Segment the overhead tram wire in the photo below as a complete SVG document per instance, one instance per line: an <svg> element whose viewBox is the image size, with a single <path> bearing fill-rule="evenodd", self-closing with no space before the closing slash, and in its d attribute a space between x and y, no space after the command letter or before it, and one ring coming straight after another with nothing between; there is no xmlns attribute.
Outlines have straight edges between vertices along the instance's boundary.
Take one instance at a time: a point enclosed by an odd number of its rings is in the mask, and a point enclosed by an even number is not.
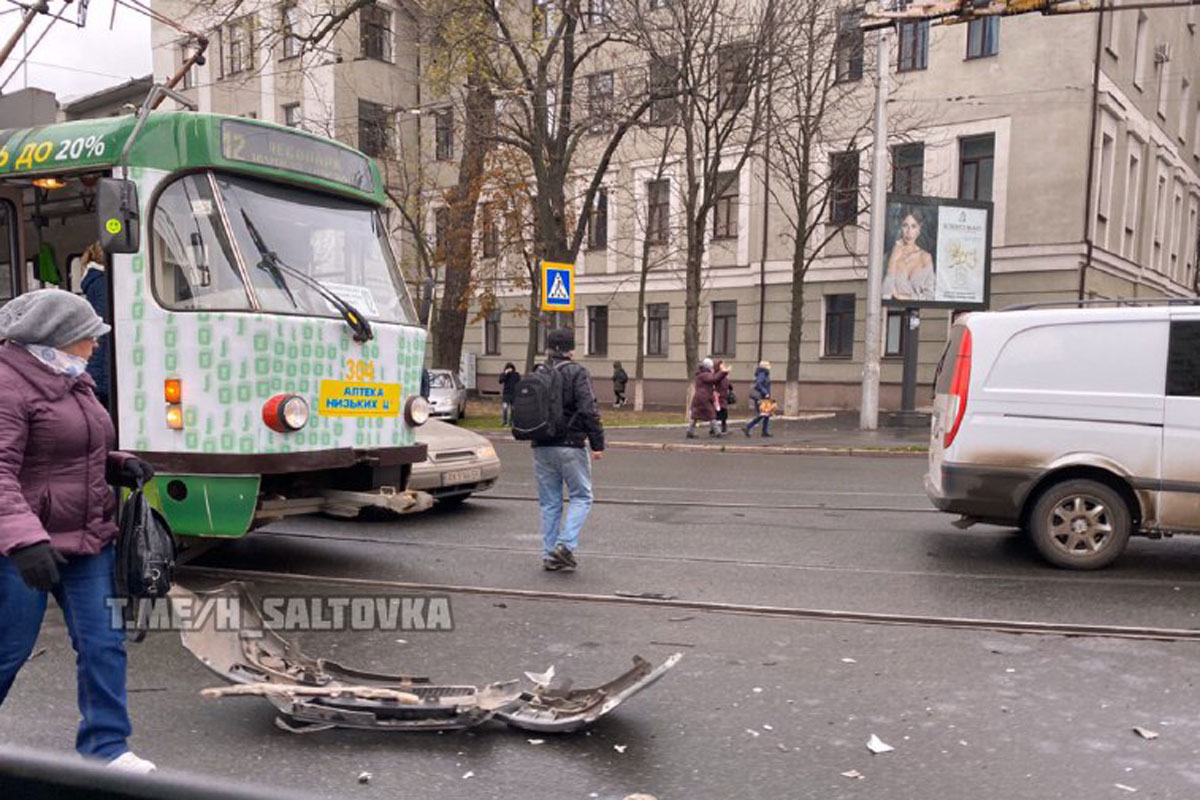
<svg viewBox="0 0 1200 800"><path fill-rule="evenodd" d="M31 47L27 47L22 57L18 60L9 76L0 85L0 93L6 87L26 63L30 54L34 52L52 28L61 18L62 11L70 4L71 0L65 0L63 8L58 15L51 17L50 22L35 41Z"/></svg>

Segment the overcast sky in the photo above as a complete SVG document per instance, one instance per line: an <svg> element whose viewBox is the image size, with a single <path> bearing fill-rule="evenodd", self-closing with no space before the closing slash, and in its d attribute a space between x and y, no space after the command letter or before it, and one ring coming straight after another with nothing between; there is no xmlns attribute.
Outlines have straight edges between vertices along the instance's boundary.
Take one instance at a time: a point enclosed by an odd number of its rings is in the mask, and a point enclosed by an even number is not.
<svg viewBox="0 0 1200 800"><path fill-rule="evenodd" d="M114 26L110 29L114 0L93 0L88 7L86 26L82 29L75 26L78 3L69 5L63 19L55 23L41 43L29 54L28 85L56 92L60 101L91 92L151 73L150 19L124 6L117 6ZM19 23L20 10L11 3L0 3L0 28L0 42L7 40ZM0 82L6 80L25 52L23 45L19 45L0 69ZM34 22L26 36L30 48L49 23L49 17L41 17ZM26 72L24 66L3 90L7 93L24 87ZM62 3L52 0L50 9L55 13L62 7Z"/></svg>

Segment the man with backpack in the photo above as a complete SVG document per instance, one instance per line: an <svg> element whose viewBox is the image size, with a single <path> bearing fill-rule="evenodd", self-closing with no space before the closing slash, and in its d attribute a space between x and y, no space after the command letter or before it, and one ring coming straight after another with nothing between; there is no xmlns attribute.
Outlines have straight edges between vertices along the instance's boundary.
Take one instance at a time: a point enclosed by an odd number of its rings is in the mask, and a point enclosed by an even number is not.
<svg viewBox="0 0 1200 800"><path fill-rule="evenodd" d="M575 554L581 529L592 507L591 459L600 459L605 446L603 427L599 416L588 370L571 359L575 344L573 330L556 328L548 334L549 360L523 377L517 385L512 418L514 439L531 441L540 508L543 566L547 571L574 570L577 565ZM567 488L568 501L564 520L563 485Z"/></svg>

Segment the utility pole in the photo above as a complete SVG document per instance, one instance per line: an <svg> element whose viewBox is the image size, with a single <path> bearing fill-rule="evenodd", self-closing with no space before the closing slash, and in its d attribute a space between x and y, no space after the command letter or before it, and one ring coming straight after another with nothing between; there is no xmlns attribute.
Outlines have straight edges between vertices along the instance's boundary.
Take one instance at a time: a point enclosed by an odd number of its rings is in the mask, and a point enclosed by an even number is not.
<svg viewBox="0 0 1200 800"><path fill-rule="evenodd" d="M860 430L873 430L878 429L882 301L882 281L884 269L884 227L886 215L887 159L887 124L886 109L889 73L889 29L881 28L877 35L877 78L874 129L872 183L869 230L870 236L867 283L865 350L860 418Z"/></svg>

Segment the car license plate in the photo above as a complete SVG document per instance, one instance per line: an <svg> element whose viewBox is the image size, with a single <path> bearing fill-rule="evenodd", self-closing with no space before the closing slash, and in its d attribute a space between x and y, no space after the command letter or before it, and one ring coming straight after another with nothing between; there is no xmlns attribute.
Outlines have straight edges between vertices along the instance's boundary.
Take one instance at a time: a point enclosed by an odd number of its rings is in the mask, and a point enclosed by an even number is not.
<svg viewBox="0 0 1200 800"><path fill-rule="evenodd" d="M478 482L482 476L481 469L476 468L472 469L468 469L452 471L445 473L443 481L443 485L449 485Z"/></svg>

